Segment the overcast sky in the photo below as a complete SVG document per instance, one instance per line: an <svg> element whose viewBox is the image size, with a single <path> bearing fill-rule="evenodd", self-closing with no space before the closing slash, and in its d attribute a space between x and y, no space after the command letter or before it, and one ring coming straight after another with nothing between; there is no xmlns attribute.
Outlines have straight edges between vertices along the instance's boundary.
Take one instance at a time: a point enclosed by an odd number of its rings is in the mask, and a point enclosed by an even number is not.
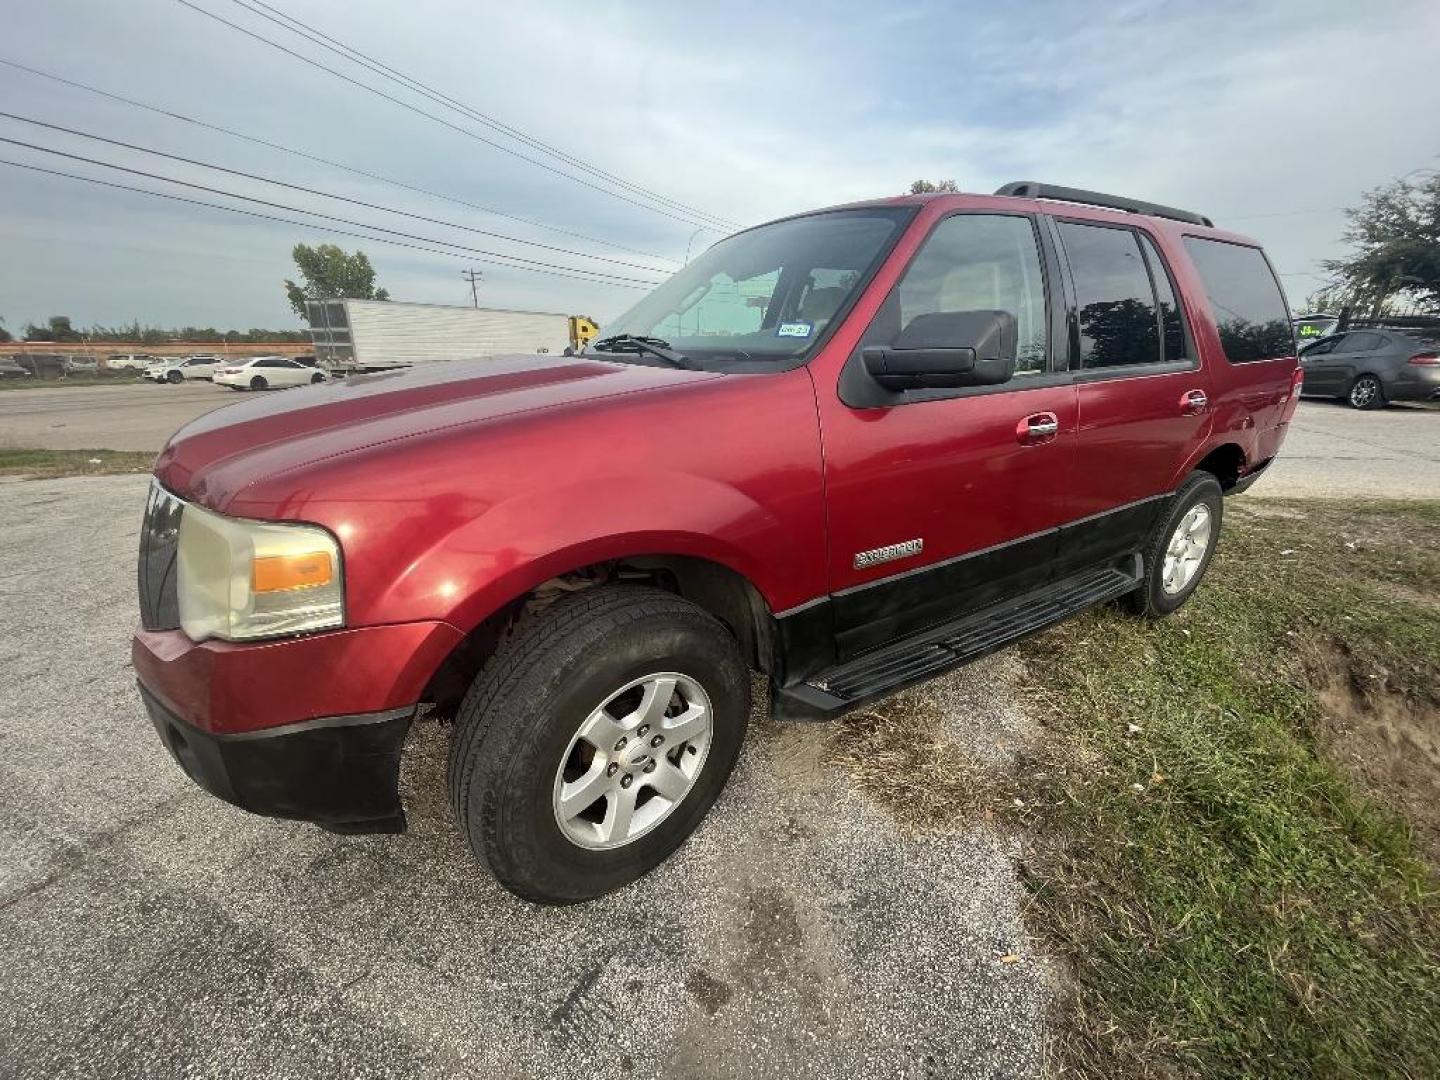
<svg viewBox="0 0 1440 1080"><path fill-rule="evenodd" d="M1440 166L1440 3L1113 3L994 3L558 2L267 0L275 8L564 153L707 214L745 225L816 206L902 192L915 177L955 178L964 190L988 192L1007 180L1032 179L1121 193L1197 210L1265 242L1296 305L1318 285L1319 260L1341 253L1342 208L1367 190L1415 169ZM172 0L0 0L0 58L562 231L558 233L417 193L116 102L0 64L0 110L448 222L423 223L0 118L0 136L472 248L644 279L724 235L612 197L551 173L340 80ZM482 303L612 317L642 294L621 286L555 276L339 236L320 225L281 224L0 165L0 316L11 331L61 312L82 326L129 322L245 328L297 326L281 289L295 242L363 246L395 300L468 303L465 266L483 270ZM190 2L504 146L580 176L575 168L411 95L228 0ZM0 158L231 205L233 200L1 143ZM628 267L466 232L455 224L639 265Z"/></svg>

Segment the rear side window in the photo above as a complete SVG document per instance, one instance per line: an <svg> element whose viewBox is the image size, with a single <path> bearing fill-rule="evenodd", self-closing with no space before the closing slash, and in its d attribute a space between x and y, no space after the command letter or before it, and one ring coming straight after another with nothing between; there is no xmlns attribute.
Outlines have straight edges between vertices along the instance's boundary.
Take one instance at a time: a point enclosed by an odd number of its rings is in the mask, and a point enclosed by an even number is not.
<svg viewBox="0 0 1440 1080"><path fill-rule="evenodd" d="M1150 267L1159 306L1164 358L1167 363L1186 359L1185 340L1182 318L1168 269L1152 240L1143 233L1139 233L1140 243Z"/></svg>
<svg viewBox="0 0 1440 1080"><path fill-rule="evenodd" d="M1353 353L1376 351L1384 347L1385 341L1378 333L1357 332L1347 335L1342 352Z"/></svg>
<svg viewBox="0 0 1440 1080"><path fill-rule="evenodd" d="M1183 243L1203 282L1216 320L1223 351L1232 364L1295 355L1293 330L1283 293L1262 252L1257 248L1187 235Z"/></svg>
<svg viewBox="0 0 1440 1080"><path fill-rule="evenodd" d="M1081 367L1088 369L1157 363L1161 360L1157 309L1151 279L1133 230L1068 222L1058 224L1075 286L1081 342Z"/></svg>

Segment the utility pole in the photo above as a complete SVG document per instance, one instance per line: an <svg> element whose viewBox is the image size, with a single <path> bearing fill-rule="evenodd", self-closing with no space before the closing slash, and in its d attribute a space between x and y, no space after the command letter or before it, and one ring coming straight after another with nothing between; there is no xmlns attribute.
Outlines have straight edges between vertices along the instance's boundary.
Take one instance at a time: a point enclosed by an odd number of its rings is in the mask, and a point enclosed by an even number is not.
<svg viewBox="0 0 1440 1080"><path fill-rule="evenodd" d="M470 284L472 295L472 303L474 307L478 309L478 294L477 283L483 279L483 273L472 269L467 269L462 272L462 277L466 279Z"/></svg>

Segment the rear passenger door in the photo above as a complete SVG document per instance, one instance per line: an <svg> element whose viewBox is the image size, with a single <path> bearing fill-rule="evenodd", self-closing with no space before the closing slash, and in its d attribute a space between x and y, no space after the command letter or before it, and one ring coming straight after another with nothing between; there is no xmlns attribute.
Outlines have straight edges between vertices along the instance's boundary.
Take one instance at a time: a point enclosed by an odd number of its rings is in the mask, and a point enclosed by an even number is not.
<svg viewBox="0 0 1440 1080"><path fill-rule="evenodd" d="M1347 393L1356 375L1364 371L1374 371L1379 366L1374 362L1376 353L1382 351L1385 345L1384 339L1377 333L1365 331L1357 331L1345 334L1345 340L1329 357L1326 366L1333 379L1334 393L1341 394Z"/></svg>
<svg viewBox="0 0 1440 1080"><path fill-rule="evenodd" d="M1067 570L1096 564L1139 548L1185 456L1208 432L1207 385L1179 303L1173 275L1149 234L1127 225L1055 218L1054 225L1069 270L1072 370L1078 390L1078 433L1072 495L1072 520L1062 535L1062 559Z"/></svg>

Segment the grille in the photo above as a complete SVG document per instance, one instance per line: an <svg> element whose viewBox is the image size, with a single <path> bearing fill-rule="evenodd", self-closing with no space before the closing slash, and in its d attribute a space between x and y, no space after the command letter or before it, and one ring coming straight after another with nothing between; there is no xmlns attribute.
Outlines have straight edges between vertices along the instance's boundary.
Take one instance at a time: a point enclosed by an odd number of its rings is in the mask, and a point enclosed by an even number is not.
<svg viewBox="0 0 1440 1080"><path fill-rule="evenodd" d="M152 481L141 531L138 570L139 605L142 625L146 630L170 630L179 628L178 597L176 577L176 565L179 529L184 503L156 483Z"/></svg>

